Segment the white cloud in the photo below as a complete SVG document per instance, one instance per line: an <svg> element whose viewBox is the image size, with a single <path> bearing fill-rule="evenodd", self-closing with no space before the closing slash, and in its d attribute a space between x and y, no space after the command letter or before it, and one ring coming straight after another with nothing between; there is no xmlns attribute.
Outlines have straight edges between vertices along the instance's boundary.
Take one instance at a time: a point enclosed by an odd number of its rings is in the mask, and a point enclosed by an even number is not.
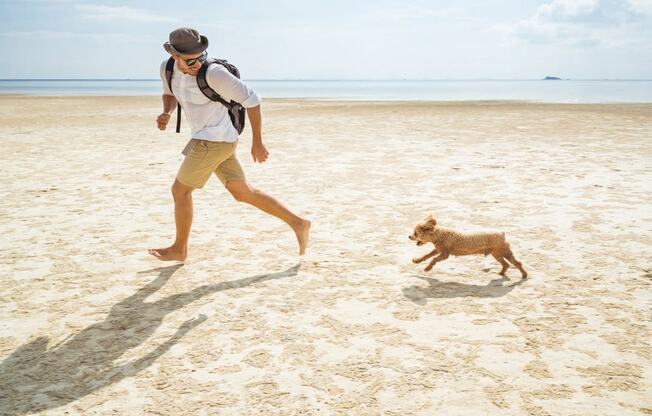
<svg viewBox="0 0 652 416"><path fill-rule="evenodd" d="M21 3L34 3L39 4L37 3L44 4L59 4L74 3L78 0L20 0Z"/></svg>
<svg viewBox="0 0 652 416"><path fill-rule="evenodd" d="M652 0L629 0L629 5L632 12L639 15L643 15L652 16Z"/></svg>
<svg viewBox="0 0 652 416"><path fill-rule="evenodd" d="M172 17L157 15L151 12L145 10L132 8L127 6L116 6L118 7L99 5L77 5L76 9L82 12L84 18L99 20L125 20L145 22L175 22L178 20Z"/></svg>
<svg viewBox="0 0 652 416"><path fill-rule="evenodd" d="M549 4L545 4L539 7L533 20L540 22L576 22L589 20L595 17L598 7L598 0L554 0Z"/></svg>
<svg viewBox="0 0 652 416"><path fill-rule="evenodd" d="M404 6L396 9L385 9L377 10L367 15L367 18L374 20L395 20L418 19L448 17L452 17L459 16L460 12L459 10L450 8L442 9L435 9L416 6Z"/></svg>
<svg viewBox="0 0 652 416"><path fill-rule="evenodd" d="M540 6L534 15L513 25L507 32L513 38L533 43L541 43L562 44L581 47L605 46L610 47L623 46L627 44L641 44L645 42L649 32L645 24L651 22L652 0L553 0Z"/></svg>
<svg viewBox="0 0 652 416"><path fill-rule="evenodd" d="M154 40L146 37L117 33L83 33L59 31L22 31L0 32L0 37L4 37L17 39L38 40L54 40L52 39L62 40L83 39L101 42L113 41L114 42L125 42L149 44Z"/></svg>

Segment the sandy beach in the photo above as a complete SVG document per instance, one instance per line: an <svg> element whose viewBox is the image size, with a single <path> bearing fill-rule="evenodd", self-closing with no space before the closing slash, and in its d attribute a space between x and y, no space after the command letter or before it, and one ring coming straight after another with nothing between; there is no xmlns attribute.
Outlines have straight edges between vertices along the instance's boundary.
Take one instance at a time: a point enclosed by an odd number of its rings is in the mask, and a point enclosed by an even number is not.
<svg viewBox="0 0 652 416"><path fill-rule="evenodd" d="M299 258L293 233L280 221L233 200L215 177L194 194L195 215L186 264L162 263L147 254L147 248L168 246L175 236L171 189L188 135L188 123L182 122L182 133L157 131L155 120L161 108L160 97L0 97L0 175L0 415L50 414L60 415L652 415L652 104L592 105L497 102L413 103L267 100L263 103L264 139L271 156L266 164L254 164L249 153L251 140L248 128L242 135L237 152L250 182L314 222L307 256ZM413 225L432 213L441 225L466 230L491 228L505 231L515 254L531 275L524 281L514 267L501 279L500 266L491 256L451 257L427 273L410 259L431 250L408 241Z"/></svg>

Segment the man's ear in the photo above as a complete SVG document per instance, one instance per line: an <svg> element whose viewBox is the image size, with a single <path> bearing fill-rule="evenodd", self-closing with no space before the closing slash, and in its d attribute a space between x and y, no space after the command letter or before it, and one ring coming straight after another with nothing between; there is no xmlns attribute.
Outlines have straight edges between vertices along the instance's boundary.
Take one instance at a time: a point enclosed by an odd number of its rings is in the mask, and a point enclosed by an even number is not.
<svg viewBox="0 0 652 416"><path fill-rule="evenodd" d="M432 227L436 226L437 222L435 218L431 215L429 215L426 219L426 223L429 225L434 226Z"/></svg>

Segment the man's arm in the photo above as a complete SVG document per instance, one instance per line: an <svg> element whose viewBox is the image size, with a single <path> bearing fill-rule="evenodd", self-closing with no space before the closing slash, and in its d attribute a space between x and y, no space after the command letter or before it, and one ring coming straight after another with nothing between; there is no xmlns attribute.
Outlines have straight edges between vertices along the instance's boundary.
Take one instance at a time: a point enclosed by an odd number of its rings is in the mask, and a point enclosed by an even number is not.
<svg viewBox="0 0 652 416"><path fill-rule="evenodd" d="M252 148L251 153L255 162L264 162L267 158L269 154L262 141L262 119L260 105L254 107L250 107L246 109L252 132Z"/></svg>
<svg viewBox="0 0 652 416"><path fill-rule="evenodd" d="M269 154L262 141L262 120L260 106L260 99L254 91L241 80L233 75L221 65L213 65L207 71L206 76L206 80L209 86L219 94L227 101L233 100L239 103L246 108L247 114L252 130L252 146L251 153L255 162L263 162L267 159Z"/></svg>
<svg viewBox="0 0 652 416"><path fill-rule="evenodd" d="M157 118L157 125L160 130L165 130L168 123L170 119L171 114L177 106L177 102L176 98L172 95L162 94L163 108L163 112Z"/></svg>

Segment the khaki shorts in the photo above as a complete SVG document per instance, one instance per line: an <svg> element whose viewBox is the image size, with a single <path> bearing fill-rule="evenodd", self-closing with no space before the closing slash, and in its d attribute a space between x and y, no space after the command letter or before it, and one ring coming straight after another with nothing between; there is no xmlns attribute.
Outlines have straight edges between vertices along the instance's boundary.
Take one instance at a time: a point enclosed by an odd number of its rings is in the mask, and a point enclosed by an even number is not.
<svg viewBox="0 0 652 416"><path fill-rule="evenodd" d="M211 174L214 173L225 187L228 181L237 180L245 180L245 175L235 153L237 142L215 142L204 140L192 139L188 144L183 152L186 156L180 168L176 179L183 184L195 188L202 188L208 180Z"/></svg>

